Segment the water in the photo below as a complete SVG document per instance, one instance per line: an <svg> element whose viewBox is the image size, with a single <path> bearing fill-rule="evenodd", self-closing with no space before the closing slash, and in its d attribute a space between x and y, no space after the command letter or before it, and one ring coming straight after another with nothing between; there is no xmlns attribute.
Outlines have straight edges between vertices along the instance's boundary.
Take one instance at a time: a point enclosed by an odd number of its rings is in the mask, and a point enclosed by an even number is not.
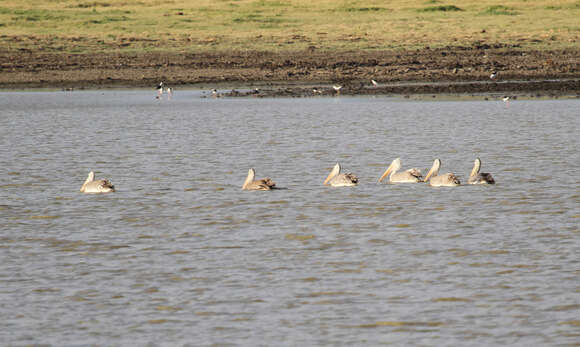
<svg viewBox="0 0 580 347"><path fill-rule="evenodd" d="M412 101L388 98L230 99L201 98L201 92L181 91L171 100L155 100L151 91L0 93L0 221L0 345L7 346L46 344L57 346L180 346L240 345L253 346L341 345L478 346L575 345L580 339L579 223L580 219L580 159L578 137L580 100L514 101L507 105L500 101ZM442 172L455 172L465 182L475 157L483 159L482 171L493 173L497 185L433 188L424 184L392 185L375 183L391 161L401 156L404 168L428 169L436 157L442 158ZM321 184L336 161L360 177L359 187L331 188ZM249 167L255 167L258 177L270 176L286 190L266 192L240 191ZM84 195L78 191L90 170L114 183L118 192L106 195Z"/></svg>

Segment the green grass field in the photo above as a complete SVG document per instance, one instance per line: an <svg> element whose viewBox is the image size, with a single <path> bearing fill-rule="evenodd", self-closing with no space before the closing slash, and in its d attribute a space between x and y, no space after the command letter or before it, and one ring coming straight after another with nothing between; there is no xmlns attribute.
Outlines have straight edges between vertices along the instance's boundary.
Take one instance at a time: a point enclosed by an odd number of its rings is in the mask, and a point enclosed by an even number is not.
<svg viewBox="0 0 580 347"><path fill-rule="evenodd" d="M153 50L195 52L203 51L238 50L281 51L314 48L324 50L382 50L387 49L470 45L476 42L518 44L524 48L553 49L580 46L580 0L474 0L455 1L433 0L408 1L400 0L287 0L99 0L0 0L0 43L5 51L22 48L85 53L99 51L134 51Z"/></svg>

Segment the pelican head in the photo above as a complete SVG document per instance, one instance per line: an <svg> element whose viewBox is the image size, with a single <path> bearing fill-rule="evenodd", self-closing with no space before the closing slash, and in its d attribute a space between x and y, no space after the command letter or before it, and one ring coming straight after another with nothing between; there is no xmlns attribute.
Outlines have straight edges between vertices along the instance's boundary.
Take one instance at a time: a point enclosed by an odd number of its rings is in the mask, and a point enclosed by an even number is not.
<svg viewBox="0 0 580 347"><path fill-rule="evenodd" d="M101 180L95 180L95 175L92 170L88 175L88 176L84 183L80 188L80 192L87 193L104 193L115 192L115 189L111 182L105 179Z"/></svg>
<svg viewBox="0 0 580 347"><path fill-rule="evenodd" d="M441 160L437 158L434 162L431 168L427 174L424 180L425 182L429 181L430 186L456 186L460 185L460 180L456 175L452 173L448 173L439 175L439 171L441 166Z"/></svg>
<svg viewBox="0 0 580 347"><path fill-rule="evenodd" d="M481 162L480 158L476 158L474 162L474 165L471 171L470 175L468 179L468 184L495 184L495 181L490 173L480 173L481 163Z"/></svg>
<svg viewBox="0 0 580 347"><path fill-rule="evenodd" d="M424 181L427 182L431 177L432 176L437 176L441 166L441 160L437 158L438 159L435 159L431 168L425 177Z"/></svg>
<svg viewBox="0 0 580 347"><path fill-rule="evenodd" d="M333 168L330 173L322 184L327 185L329 181L335 177L340 173L341 169L341 167L339 163L336 163L336 164Z"/></svg>
<svg viewBox="0 0 580 347"><path fill-rule="evenodd" d="M242 190L270 190L275 188L275 183L270 178L266 178L258 180L255 180L255 171L252 167L248 170L248 174L242 186Z"/></svg>
<svg viewBox="0 0 580 347"><path fill-rule="evenodd" d="M389 174L393 173L396 173L401 167L401 162L400 158L395 158L397 159L394 159L387 169L379 179L378 183L379 182L382 182L386 176L387 177Z"/></svg>

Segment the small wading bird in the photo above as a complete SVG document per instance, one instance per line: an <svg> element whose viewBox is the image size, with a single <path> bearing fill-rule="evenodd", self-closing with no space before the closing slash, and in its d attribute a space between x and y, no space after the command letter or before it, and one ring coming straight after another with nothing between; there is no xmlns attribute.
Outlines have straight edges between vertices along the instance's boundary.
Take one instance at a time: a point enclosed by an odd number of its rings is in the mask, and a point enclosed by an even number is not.
<svg viewBox="0 0 580 347"><path fill-rule="evenodd" d="M490 74L489 78L493 80L494 79L497 77L497 73L498 72L494 71Z"/></svg>
<svg viewBox="0 0 580 347"><path fill-rule="evenodd" d="M116 192L114 187L109 180L104 179L100 180L95 180L95 175L92 170L88 175L86 180L80 189L80 192L85 193L103 193Z"/></svg>
<svg viewBox="0 0 580 347"><path fill-rule="evenodd" d="M333 168L323 183L325 185L329 185L335 187L349 186L353 186L357 185L358 181L357 177L351 173L341 173L341 167L338 162Z"/></svg>
<svg viewBox="0 0 580 347"><path fill-rule="evenodd" d="M470 184L495 184L495 181L490 173L480 173L481 163L481 162L480 158L476 158L474 162L474 165L468 179L467 183Z"/></svg>
<svg viewBox="0 0 580 347"><path fill-rule="evenodd" d="M374 87L378 87L379 83L378 85L378 82L373 79L371 79L371 82Z"/></svg>
<svg viewBox="0 0 580 347"><path fill-rule="evenodd" d="M252 168L250 168L247 177L242 186L242 190L270 190L275 189L275 183L270 178L266 178L258 180L255 180L255 170Z"/></svg>
<svg viewBox="0 0 580 347"><path fill-rule="evenodd" d="M503 101L507 103L508 101L509 103L510 97L508 96L504 96L502 99Z"/></svg>
<svg viewBox="0 0 580 347"><path fill-rule="evenodd" d="M336 94L340 94L340 89L341 91L342 87L341 85L333 85L333 89L335 90Z"/></svg>
<svg viewBox="0 0 580 347"><path fill-rule="evenodd" d="M401 161L399 157L392 161L392 162L387 169L379 179L378 183L382 182L390 173L389 182L394 183L415 183L422 182L422 176L420 170L416 168L412 168L402 172L397 172L401 167Z"/></svg>
<svg viewBox="0 0 580 347"><path fill-rule="evenodd" d="M156 88L157 92L157 98L160 98L163 93L163 82L160 82Z"/></svg>
<svg viewBox="0 0 580 347"><path fill-rule="evenodd" d="M438 175L441 165L441 160L437 158L434 162L431 168L427 174L424 180L426 183L428 180L430 185L435 187L444 186L449 186L451 187L460 185L460 181L456 175L452 173L447 173L440 175Z"/></svg>

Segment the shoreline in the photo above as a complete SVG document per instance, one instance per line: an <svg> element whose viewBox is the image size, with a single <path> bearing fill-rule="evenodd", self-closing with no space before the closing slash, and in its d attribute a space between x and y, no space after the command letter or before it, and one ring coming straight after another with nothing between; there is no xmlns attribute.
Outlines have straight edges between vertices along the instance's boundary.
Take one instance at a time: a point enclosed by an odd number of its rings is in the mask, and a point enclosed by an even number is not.
<svg viewBox="0 0 580 347"><path fill-rule="evenodd" d="M29 89L39 88L68 89L153 88L161 81L174 88L190 88L209 89L225 87L229 89L252 88L251 92L225 92L222 96L290 96L335 95L332 85L341 85L340 95L480 94L498 93L523 95L580 96L580 49L572 48L552 51L524 50L504 45L483 45L474 47L449 47L434 49L426 48L414 50L325 52L314 50L291 52L270 52L236 51L217 53L176 53L168 52L130 53L126 52L83 54L49 53L26 51L10 52L0 51L0 90ZM496 78L490 79L491 72L496 72ZM372 86L371 80L377 81L379 86ZM255 87L259 87L259 93L253 92ZM315 86L320 92L312 92Z"/></svg>

